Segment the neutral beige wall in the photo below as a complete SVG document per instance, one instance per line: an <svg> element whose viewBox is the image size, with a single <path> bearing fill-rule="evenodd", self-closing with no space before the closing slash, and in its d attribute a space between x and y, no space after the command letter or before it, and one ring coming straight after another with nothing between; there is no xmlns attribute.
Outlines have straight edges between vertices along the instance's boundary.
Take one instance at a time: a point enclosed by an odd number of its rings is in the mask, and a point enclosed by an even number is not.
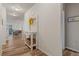
<svg viewBox="0 0 79 59"><path fill-rule="evenodd" d="M37 15L38 24L37 25L38 39L38 48L40 49L49 55L56 55L54 56L58 55L62 55L62 45L61 30L61 4L52 4L54 3L50 4L46 3L47 4L42 3L44 4L35 4L31 9L30 8L28 12L26 12L26 19L27 17L27 16L32 15L32 16Z"/></svg>

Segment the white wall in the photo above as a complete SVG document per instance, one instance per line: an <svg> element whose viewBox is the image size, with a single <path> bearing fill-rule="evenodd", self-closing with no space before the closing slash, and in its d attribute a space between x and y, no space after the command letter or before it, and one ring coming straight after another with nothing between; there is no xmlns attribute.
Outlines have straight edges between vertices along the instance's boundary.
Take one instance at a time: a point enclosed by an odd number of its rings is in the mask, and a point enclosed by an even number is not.
<svg viewBox="0 0 79 59"><path fill-rule="evenodd" d="M3 6L2 8L2 4L0 4L0 49L2 46L3 41L6 39L6 25L5 27L6 23L6 10ZM2 23L2 19L3 21L3 26Z"/></svg>
<svg viewBox="0 0 79 59"><path fill-rule="evenodd" d="M79 29L78 31L79 27L79 22L67 22L66 25L66 47L71 49L74 50L79 51L79 46L78 48L79 42ZM66 20L69 20L67 19L68 17L79 16L79 3L75 4L77 3L73 3L71 4L66 4Z"/></svg>
<svg viewBox="0 0 79 59"><path fill-rule="evenodd" d="M38 48L40 49L49 55L56 55L54 56L58 55L62 55L62 40L61 36L62 38L61 33L61 11L62 7L61 9L61 4L54 4L56 3L52 4L54 3L50 4L46 3L47 4L42 3L44 4L35 4L31 9L30 8L28 12L26 12L25 16L26 14L26 19L29 19L27 17L31 16L29 15L35 16L33 15L37 15L37 19L36 17L38 24L37 25L38 39Z"/></svg>
<svg viewBox="0 0 79 59"><path fill-rule="evenodd" d="M25 14L24 20L25 18L24 25L24 30L26 31L30 31L28 21L30 17L36 18L34 22L31 26L31 31L36 32L37 32L37 5L34 6L28 10ZM35 9L34 10L34 8L35 8Z"/></svg>
<svg viewBox="0 0 79 59"><path fill-rule="evenodd" d="M79 3L69 3L71 4L66 4L66 17L77 16L79 16Z"/></svg>
<svg viewBox="0 0 79 59"><path fill-rule="evenodd" d="M2 36L2 12L0 12L0 33L1 31L0 36L0 48L1 50L1 45L3 37ZM1 7L1 3L0 6L0 11L2 11Z"/></svg>

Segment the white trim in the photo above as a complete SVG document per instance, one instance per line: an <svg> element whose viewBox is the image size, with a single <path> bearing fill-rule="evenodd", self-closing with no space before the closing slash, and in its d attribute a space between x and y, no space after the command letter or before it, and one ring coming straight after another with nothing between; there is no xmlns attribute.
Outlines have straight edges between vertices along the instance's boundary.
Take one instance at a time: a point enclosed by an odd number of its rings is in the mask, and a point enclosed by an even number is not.
<svg viewBox="0 0 79 59"><path fill-rule="evenodd" d="M74 49L69 47L65 47L71 50L79 52L79 50Z"/></svg>
<svg viewBox="0 0 79 59"><path fill-rule="evenodd" d="M46 55L51 56L53 56L49 53L48 53L42 49L41 48L37 48L40 50L46 54Z"/></svg>

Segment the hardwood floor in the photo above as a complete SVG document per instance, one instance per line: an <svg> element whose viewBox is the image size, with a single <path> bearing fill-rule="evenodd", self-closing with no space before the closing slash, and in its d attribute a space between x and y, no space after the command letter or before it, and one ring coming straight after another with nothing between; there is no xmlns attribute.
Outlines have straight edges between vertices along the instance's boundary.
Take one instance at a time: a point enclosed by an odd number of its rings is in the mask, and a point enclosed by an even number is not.
<svg viewBox="0 0 79 59"><path fill-rule="evenodd" d="M38 49L33 50L33 52L32 54L30 50L26 45L25 47L24 40L22 40L22 36L21 35L19 36L13 36L13 39L11 41L10 39L7 45L6 43L7 47L3 47L2 56L47 56L47 55Z"/></svg>
<svg viewBox="0 0 79 59"><path fill-rule="evenodd" d="M34 49L36 50L33 50L31 54L31 51L30 51L26 53L20 54L20 56L47 56L47 55L38 49Z"/></svg>
<svg viewBox="0 0 79 59"><path fill-rule="evenodd" d="M64 51L64 56L79 56L79 52L74 51L66 48Z"/></svg>

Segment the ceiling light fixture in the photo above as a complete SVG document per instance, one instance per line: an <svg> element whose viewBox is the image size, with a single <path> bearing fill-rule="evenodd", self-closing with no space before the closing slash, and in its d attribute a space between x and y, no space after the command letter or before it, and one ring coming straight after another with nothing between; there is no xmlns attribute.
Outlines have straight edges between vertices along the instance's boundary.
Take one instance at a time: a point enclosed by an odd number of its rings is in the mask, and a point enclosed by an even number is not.
<svg viewBox="0 0 79 59"><path fill-rule="evenodd" d="M23 11L23 9L19 6L12 6L12 8L11 6L12 10L19 11Z"/></svg>
<svg viewBox="0 0 79 59"><path fill-rule="evenodd" d="M10 15L15 16L19 16L15 13L10 13Z"/></svg>

